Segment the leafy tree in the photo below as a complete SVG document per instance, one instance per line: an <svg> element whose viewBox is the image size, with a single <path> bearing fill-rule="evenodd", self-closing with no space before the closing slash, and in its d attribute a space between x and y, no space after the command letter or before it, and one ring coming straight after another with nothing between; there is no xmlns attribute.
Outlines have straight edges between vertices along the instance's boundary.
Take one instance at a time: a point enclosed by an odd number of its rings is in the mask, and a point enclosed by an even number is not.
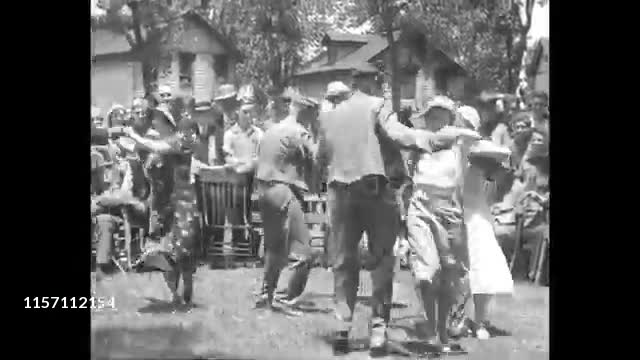
<svg viewBox="0 0 640 360"><path fill-rule="evenodd" d="M518 75L526 48L526 38L531 25L533 7L536 0L472 0L464 2L437 2L426 0L418 0L410 2L412 16L404 21L404 29L418 29L426 34L429 42L449 54L469 72L471 76L484 86L511 93L518 87Z"/></svg>
<svg viewBox="0 0 640 360"><path fill-rule="evenodd" d="M184 25L182 16L186 11L196 9L196 2L189 0L111 0L107 2L108 6L102 5L105 16L92 16L92 28L106 28L125 35L133 50L142 55L143 82L146 94L153 92L154 83L168 54L165 46L155 46L159 44L167 44L179 37Z"/></svg>

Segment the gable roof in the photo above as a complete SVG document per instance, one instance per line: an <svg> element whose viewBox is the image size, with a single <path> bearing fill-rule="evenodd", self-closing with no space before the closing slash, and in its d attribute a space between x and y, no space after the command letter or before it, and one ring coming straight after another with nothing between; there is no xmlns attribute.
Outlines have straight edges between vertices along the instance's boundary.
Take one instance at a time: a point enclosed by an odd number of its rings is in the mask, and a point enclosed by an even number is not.
<svg viewBox="0 0 640 360"><path fill-rule="evenodd" d="M106 29L97 29L92 32L92 44L93 55L96 56L111 54L121 54L130 52L132 49L126 37L126 35L117 33Z"/></svg>
<svg viewBox="0 0 640 360"><path fill-rule="evenodd" d="M235 45L224 35L213 26L210 21L203 16L194 10L190 10L182 14L182 16L202 25L206 28L208 32L226 48L232 56L239 60L243 60L243 55Z"/></svg>
<svg viewBox="0 0 640 360"><path fill-rule="evenodd" d="M386 38L378 35L369 34L367 35L341 34L337 33L327 33L324 39L329 39L333 42L351 42L362 43L361 47L338 60L332 64L327 64L323 62L324 58L320 56L319 60L312 64L306 69L296 72L295 76L301 76L332 71L351 70L358 70L365 73L374 73L379 72L375 65L368 63L371 59L386 49L388 45ZM394 32L394 39L399 39L399 32Z"/></svg>
<svg viewBox="0 0 640 360"><path fill-rule="evenodd" d="M344 33L333 31L328 31L322 39L322 44L325 45L330 42L339 42L360 43L366 43L370 40L370 35L364 35L356 34Z"/></svg>

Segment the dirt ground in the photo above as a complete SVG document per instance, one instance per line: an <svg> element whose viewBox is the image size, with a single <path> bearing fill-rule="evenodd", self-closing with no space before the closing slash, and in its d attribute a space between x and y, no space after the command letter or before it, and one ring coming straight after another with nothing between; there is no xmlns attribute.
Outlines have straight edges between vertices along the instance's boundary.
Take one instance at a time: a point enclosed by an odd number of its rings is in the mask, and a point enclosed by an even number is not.
<svg viewBox="0 0 640 360"><path fill-rule="evenodd" d="M166 302L170 297L160 274L120 274L96 284L92 274L92 285L96 296L113 297L116 309L95 310L92 314L92 352L94 358L184 359L207 358L242 359L326 359L341 358L347 360L368 359L368 352L353 352L345 356L335 357L327 340L335 320L329 309L332 290L332 273L320 268L313 270L304 298L305 313L300 317L290 317L283 314L251 309L255 298L251 295L258 289L261 269L211 270L202 266L196 274L194 310L173 312ZM467 355L447 356L455 359L536 360L549 358L548 324L549 320L549 288L517 283L514 296L496 299L493 324L511 332L512 336L496 337L489 340L463 339L460 344L468 351ZM396 278L394 303L407 304L394 309L390 339L400 342L407 341L414 332L414 322L419 319L419 307L408 272L403 271ZM369 277L363 270L361 297L356 313L357 331L352 335L358 339L365 339L367 332L367 318L369 311L366 300L371 291ZM408 359L398 355L388 355L389 359ZM287 272L280 281L281 287L286 285ZM415 353L410 358L419 358Z"/></svg>

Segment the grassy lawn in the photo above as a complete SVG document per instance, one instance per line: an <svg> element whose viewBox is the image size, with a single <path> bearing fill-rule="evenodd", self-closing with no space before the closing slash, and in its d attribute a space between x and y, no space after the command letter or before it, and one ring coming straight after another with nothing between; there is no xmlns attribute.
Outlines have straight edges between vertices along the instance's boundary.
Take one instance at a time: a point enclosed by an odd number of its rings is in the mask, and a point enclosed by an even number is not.
<svg viewBox="0 0 640 360"><path fill-rule="evenodd" d="M201 267L196 274L195 294L194 301L197 306L189 312L172 312L166 302L170 297L160 274L119 274L98 284L91 280L97 296L114 296L116 309L103 309L92 314L92 351L95 356L103 358L190 359L201 357L235 359L329 359L335 358L325 337L331 332L335 320L329 311L332 291L332 274L322 269L314 269L305 294L305 304L310 310L300 317L288 317L283 314L251 309L254 299L252 293L258 288L261 269L212 270ZM449 356L458 359L548 359L548 314L549 298L548 289L527 284L517 284L514 297L498 298L495 308L494 324L511 332L513 336L493 338L484 342L465 338L461 343L469 351L469 355ZM393 310L393 326L389 337L398 341L406 340L419 316L419 307L408 272L403 271L396 278L395 302L406 303L407 307ZM369 309L366 305L358 304L356 316L357 331L352 335L357 338L365 338L367 334L367 320ZM368 273L363 272L363 303L371 290ZM368 352L354 352L340 358L347 360L368 359ZM284 285L288 276L286 271L279 284ZM398 355L387 358L407 359Z"/></svg>

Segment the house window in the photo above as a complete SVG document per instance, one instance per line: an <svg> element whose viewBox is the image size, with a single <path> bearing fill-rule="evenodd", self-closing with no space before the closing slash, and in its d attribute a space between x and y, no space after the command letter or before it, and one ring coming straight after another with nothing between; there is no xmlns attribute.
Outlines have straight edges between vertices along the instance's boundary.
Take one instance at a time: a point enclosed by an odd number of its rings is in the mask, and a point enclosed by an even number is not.
<svg viewBox="0 0 640 360"><path fill-rule="evenodd" d="M217 55L214 59L214 71L216 75L222 77L227 78L228 74L228 59L226 55Z"/></svg>
<svg viewBox="0 0 640 360"><path fill-rule="evenodd" d="M195 61L196 56L192 53L180 52L178 57L179 65L179 75L180 81L187 81L191 82L193 73L193 65Z"/></svg>
<svg viewBox="0 0 640 360"><path fill-rule="evenodd" d="M336 46L332 45L328 47L328 64L334 64L336 61L337 51Z"/></svg>

